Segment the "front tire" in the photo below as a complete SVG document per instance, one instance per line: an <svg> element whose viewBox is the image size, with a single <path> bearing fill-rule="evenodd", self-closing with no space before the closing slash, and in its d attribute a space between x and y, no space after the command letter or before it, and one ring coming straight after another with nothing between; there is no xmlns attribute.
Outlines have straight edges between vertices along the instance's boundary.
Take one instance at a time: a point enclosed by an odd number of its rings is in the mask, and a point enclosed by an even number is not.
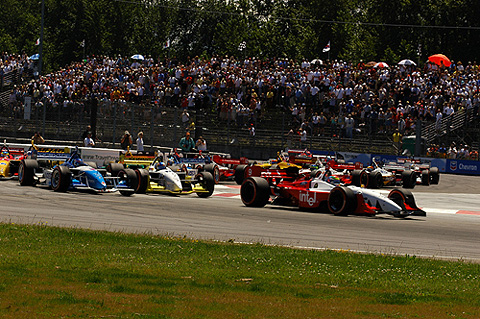
<svg viewBox="0 0 480 319"><path fill-rule="evenodd" d="M334 215L341 216L345 216L355 211L357 204L356 200L355 195L352 190L347 187L343 186L337 186L331 190L328 197L328 208Z"/></svg>
<svg viewBox="0 0 480 319"><path fill-rule="evenodd" d="M68 189L71 183L71 172L69 168L65 166L59 165L53 169L51 180L51 186L54 191L59 192L66 192Z"/></svg>
<svg viewBox="0 0 480 319"><path fill-rule="evenodd" d="M268 182L264 179L260 177L250 177L245 180L242 184L240 192L242 201L246 207L262 207L266 205L270 197L270 186Z"/></svg>

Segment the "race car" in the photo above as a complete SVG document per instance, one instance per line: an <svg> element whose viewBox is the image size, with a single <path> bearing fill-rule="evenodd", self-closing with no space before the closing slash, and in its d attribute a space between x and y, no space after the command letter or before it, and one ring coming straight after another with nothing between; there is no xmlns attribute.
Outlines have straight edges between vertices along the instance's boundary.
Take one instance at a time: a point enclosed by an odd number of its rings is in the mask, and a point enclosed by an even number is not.
<svg viewBox="0 0 480 319"><path fill-rule="evenodd" d="M215 184L217 184L220 182L221 176L220 166L214 162L212 158L208 152L199 152L179 153L177 149L175 149L169 154L164 154L164 158L167 158L166 162L167 166L171 169L176 172L186 172L188 176L194 177L200 172L204 171L208 172L213 176Z"/></svg>
<svg viewBox="0 0 480 319"><path fill-rule="evenodd" d="M234 179L237 184L241 185L246 178L254 176L261 176L261 174L267 174L271 171L275 174L275 172L279 171L284 171L285 174L294 176L300 173L310 173L310 169L294 163L290 163L284 153L280 152L277 154L277 158L261 164L256 163L245 165L238 165L235 169L235 175Z"/></svg>
<svg viewBox="0 0 480 319"><path fill-rule="evenodd" d="M401 176L405 175L404 172L412 172L413 175L412 180L414 179L415 183L427 186L431 184L438 184L440 178L439 169L436 167L432 167L428 164L422 163L421 160L409 159L399 159L395 162L388 162L383 165L383 169L384 169L396 175L397 179Z"/></svg>
<svg viewBox="0 0 480 319"><path fill-rule="evenodd" d="M24 150L19 148L9 148L4 141L4 145L0 149L0 180L10 179L18 177L18 170L21 160L24 158L25 154Z"/></svg>
<svg viewBox="0 0 480 319"><path fill-rule="evenodd" d="M181 195L195 193L200 197L204 198L212 195L214 191L215 181L211 173L202 169L198 170L194 169L173 171L164 161L167 155L161 152L152 153L134 154L127 152L120 155L120 159L119 163L110 163L106 169L111 172L118 172L123 177L122 171L126 167L133 170L136 176L134 189L136 193L159 193L177 195ZM195 171L195 175L189 175Z"/></svg>
<svg viewBox="0 0 480 319"><path fill-rule="evenodd" d="M219 170L220 174L220 180L233 180L235 177L235 170L238 165L248 165L249 161L246 157L241 157L238 159L233 159L225 155L214 154L212 157L213 162L218 165Z"/></svg>
<svg viewBox="0 0 480 319"><path fill-rule="evenodd" d="M53 161L46 155L39 154L37 147L27 158L22 160L20 164L18 177L21 186L33 186L39 184L45 185L58 192L65 192L69 190L90 191L97 193L105 193L116 192L118 189L122 195L129 196L133 194L135 185L137 181L136 175L132 169L123 169L118 176L112 176L108 174L106 170L99 170L84 162L81 158L77 147L71 154L65 152L63 158L60 156L55 156Z"/></svg>
<svg viewBox="0 0 480 319"><path fill-rule="evenodd" d="M316 210L323 212L330 212L336 215L361 214L370 215L385 213L396 217L419 216L426 216L426 212L417 207L412 193L406 189L395 188L386 196L377 191L353 186L333 185L325 181L320 177L311 177L307 175L300 175L296 177L289 176L284 172L278 171L277 174L270 173L246 178L241 187L241 198L244 205L250 207L263 207L272 199L271 203L286 206L291 206Z"/></svg>

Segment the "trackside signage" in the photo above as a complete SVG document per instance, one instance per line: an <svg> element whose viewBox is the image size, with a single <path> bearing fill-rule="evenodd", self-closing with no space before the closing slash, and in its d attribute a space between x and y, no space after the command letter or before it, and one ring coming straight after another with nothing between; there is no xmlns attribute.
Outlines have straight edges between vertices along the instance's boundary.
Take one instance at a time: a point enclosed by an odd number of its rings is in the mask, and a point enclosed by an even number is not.
<svg viewBox="0 0 480 319"><path fill-rule="evenodd" d="M480 175L480 162L476 161L464 160L458 160L451 159L447 160L446 171L448 173L460 174L475 175Z"/></svg>

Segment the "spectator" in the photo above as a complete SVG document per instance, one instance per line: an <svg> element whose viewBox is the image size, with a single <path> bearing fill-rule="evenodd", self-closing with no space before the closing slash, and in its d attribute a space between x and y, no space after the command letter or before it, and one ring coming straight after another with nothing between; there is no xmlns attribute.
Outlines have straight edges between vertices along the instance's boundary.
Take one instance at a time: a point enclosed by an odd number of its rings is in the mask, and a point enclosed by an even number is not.
<svg viewBox="0 0 480 319"><path fill-rule="evenodd" d="M123 150L125 150L130 149L133 143L132 137L131 136L129 132L129 131L126 130L123 137L122 136L121 142L121 146Z"/></svg>
<svg viewBox="0 0 480 319"><path fill-rule="evenodd" d="M353 119L351 114L348 114L348 115L345 120L346 136L347 138L351 138L353 137L353 133L354 123L355 125L354 119Z"/></svg>
<svg viewBox="0 0 480 319"><path fill-rule="evenodd" d="M31 137L31 141L32 140L34 144L41 144L45 143L45 140L44 139L39 132L35 132L34 134L35 135Z"/></svg>
<svg viewBox="0 0 480 319"><path fill-rule="evenodd" d="M95 143L92 137L92 132L87 132L87 137L85 137L84 142L84 146L87 147L94 147L95 145Z"/></svg>
<svg viewBox="0 0 480 319"><path fill-rule="evenodd" d="M200 136L195 145L195 146L198 151L203 151L201 152L207 151L207 145L205 139L201 136Z"/></svg>
<svg viewBox="0 0 480 319"><path fill-rule="evenodd" d="M143 133L144 132L139 132L137 136L136 142L137 148L137 153L143 153L144 151Z"/></svg>
<svg viewBox="0 0 480 319"><path fill-rule="evenodd" d="M181 138L180 143L179 141L179 146L183 152L190 152L195 151L195 143L191 137L190 134L190 132L186 132L185 136Z"/></svg>
<svg viewBox="0 0 480 319"><path fill-rule="evenodd" d="M394 145L397 150L397 155L400 155L401 153L402 135L397 128L395 131L393 135L393 141Z"/></svg>

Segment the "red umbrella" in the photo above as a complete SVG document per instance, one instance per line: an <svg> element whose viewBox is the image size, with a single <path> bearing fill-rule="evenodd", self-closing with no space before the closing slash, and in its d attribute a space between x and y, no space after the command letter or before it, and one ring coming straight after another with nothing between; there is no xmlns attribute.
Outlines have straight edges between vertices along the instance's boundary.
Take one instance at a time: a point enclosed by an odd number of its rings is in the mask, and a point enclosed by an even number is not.
<svg viewBox="0 0 480 319"><path fill-rule="evenodd" d="M377 68L387 68L389 67L387 63L383 62L378 62L380 63L377 63L372 67Z"/></svg>
<svg viewBox="0 0 480 319"><path fill-rule="evenodd" d="M451 62L449 58L442 54L436 54L429 57L428 58L429 61L434 63L438 65L441 65L441 62L443 62L443 65L447 67L451 66Z"/></svg>

